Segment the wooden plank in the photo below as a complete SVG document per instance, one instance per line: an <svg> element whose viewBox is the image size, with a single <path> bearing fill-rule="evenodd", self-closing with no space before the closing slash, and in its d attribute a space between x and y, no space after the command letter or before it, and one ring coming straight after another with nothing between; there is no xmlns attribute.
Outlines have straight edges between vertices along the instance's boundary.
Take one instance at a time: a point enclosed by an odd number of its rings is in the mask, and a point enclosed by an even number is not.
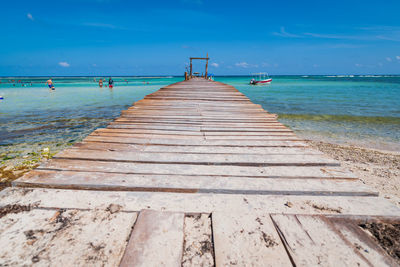
<svg viewBox="0 0 400 267"><path fill-rule="evenodd" d="M254 135L256 136L247 136L243 135L235 136L205 136L205 140L237 140L235 141L244 140L248 141L253 140L259 141L278 140L299 140L303 141L303 140L292 134L285 134L281 133L283 134L275 134L260 136Z"/></svg>
<svg viewBox="0 0 400 267"><path fill-rule="evenodd" d="M246 147L303 147L308 146L299 140L273 140L261 141L253 140L255 141L243 140L209 140L199 141L195 140L163 139L149 139L141 138L119 137L95 136L89 136L84 139L84 141L97 142L119 143L124 144L158 144L162 145L203 146L224 146L233 147L237 146Z"/></svg>
<svg viewBox="0 0 400 267"><path fill-rule="evenodd" d="M275 119L277 115L271 114L256 114L252 113L248 115L239 113L231 114L232 113L214 114L211 115L206 113L195 113L189 114L189 112L182 112L180 115L176 112L165 114L165 112L161 113L157 112L151 112L141 113L134 111L122 111L121 113L123 117L132 117L144 119L147 118L152 119L156 118L171 119L217 119L228 120L226 119L233 120L242 120L263 119L268 118ZM230 115L233 117L226 117Z"/></svg>
<svg viewBox="0 0 400 267"><path fill-rule="evenodd" d="M140 213L131 235L123 257L119 266L123 267L130 266L141 266L145 267L150 266L181 266L183 239L183 229L184 217L183 213L179 213L161 212L149 210L143 210Z"/></svg>
<svg viewBox="0 0 400 267"><path fill-rule="evenodd" d="M58 153L53 157L56 159L80 159L106 161L130 162L145 163L159 163L203 165L227 165L250 166L340 166L338 161L319 155L272 155L264 156L248 154L235 155L225 154L193 154L187 153L183 154L179 153L171 153L167 152L163 153L157 153L141 152L137 151L120 153L115 151L104 151L100 153L94 150L74 149L67 149Z"/></svg>
<svg viewBox="0 0 400 267"><path fill-rule="evenodd" d="M327 266L370 266L368 261L342 238L342 237L327 221L320 216L289 215L279 214L275 214L272 218L285 245L293 261L296 266L314 266L318 265Z"/></svg>
<svg viewBox="0 0 400 267"><path fill-rule="evenodd" d="M146 145L125 144L90 142L85 142L81 143L77 143L70 149L78 149L78 148L95 150L118 151L122 152L125 151L137 151L154 152L163 153L167 152L186 153L215 154L213 153L222 154L252 154L265 155L278 154L293 155L297 154L308 155L324 155L320 151L307 147L237 147L215 146L201 146L157 145L146 144Z"/></svg>
<svg viewBox="0 0 400 267"><path fill-rule="evenodd" d="M217 211L245 213L259 213L263 214L270 213L309 214L329 214L339 216L353 215L368 216L396 216L400 219L400 209L382 197L354 196L343 196L339 197L325 196L265 195L211 194L194 194L159 192L100 191L51 189L37 188L32 189L26 188L7 188L0 192L0 207L9 204L29 205L41 208L60 208L99 209L106 209L110 204L121 205L121 211L131 212L149 208L161 211L177 211L191 213L209 213Z"/></svg>
<svg viewBox="0 0 400 267"><path fill-rule="evenodd" d="M138 134L154 134L173 135L194 136L204 136L203 132L197 131L186 131L166 130L159 130L147 129L143 129L127 128L129 129L121 128L100 128L95 130L96 133L117 133Z"/></svg>
<svg viewBox="0 0 400 267"><path fill-rule="evenodd" d="M279 134L293 134L292 130L284 129L268 129L263 132L239 132L241 131L224 132L190 131L163 130L142 129L128 128L100 128L95 130L96 133L122 133L145 134L150 134L177 135L200 136L265 136Z"/></svg>
<svg viewBox="0 0 400 267"><path fill-rule="evenodd" d="M229 114L213 115L212 116L203 114L190 115L186 113L181 115L177 114L171 115L167 115L159 112L150 114L138 114L137 112L133 112L127 113L128 112L123 112L121 117L126 118L132 118L145 120L149 119L150 120L154 119L173 120L201 120L206 121L210 120L227 121L240 121L244 120L255 121L276 121L276 115L257 115L253 114L249 115L241 115L237 114L233 115Z"/></svg>
<svg viewBox="0 0 400 267"><path fill-rule="evenodd" d="M150 134L130 133L110 132L95 132L97 131L90 133L90 136L112 137L125 137L141 139L141 138L146 139L150 138L161 139L178 139L203 141L206 138L202 135L196 135L198 136L190 135L176 135L168 134L166 135L162 134Z"/></svg>
<svg viewBox="0 0 400 267"><path fill-rule="evenodd" d="M184 131L200 131L200 125L198 126L193 126L173 125L167 125L147 124L133 124L135 123L130 124L111 122L108 126L108 128L114 128L118 129L122 128L127 129L139 129L160 130L165 130Z"/></svg>
<svg viewBox="0 0 400 267"><path fill-rule="evenodd" d="M313 167L294 166L290 167L284 166L262 167L211 165L213 166L203 165L179 164L160 164L138 163L99 161L76 160L70 159L54 159L38 167L38 169L81 171L93 171L111 173L143 174L178 175L207 176L227 176L273 178L309 179L314 178L337 179L354 179L357 177L354 174L340 167Z"/></svg>
<svg viewBox="0 0 400 267"><path fill-rule="evenodd" d="M212 216L213 233L214 241L216 266L292 266L291 262L268 214L262 216L251 214L214 212L213 211Z"/></svg>
<svg viewBox="0 0 400 267"><path fill-rule="evenodd" d="M110 122L108 128L113 128L117 127L122 128L141 128L144 126L170 127L173 126L170 130L181 130L178 128L192 129L191 131L195 130L199 131L201 126L206 131L221 131L218 129L226 130L227 127L231 131L245 131L260 130L260 128L265 129L287 129L285 126L279 123L266 123L262 124L258 123L257 124L253 123L226 123L222 124L208 123L204 123L204 122L191 125L187 125L175 123L157 122L138 122L126 121L122 122L114 121L115 122Z"/></svg>
<svg viewBox="0 0 400 267"><path fill-rule="evenodd" d="M114 137L144 138L163 139L183 139L200 141L207 140L232 140L230 139L237 140L258 140L262 141L267 140L302 140L292 134L281 133L277 133L263 136L245 136L241 135L237 136L214 136L196 135L198 136L190 135L184 135L162 134L149 134L131 133L109 132L98 132L94 132L89 135L91 136Z"/></svg>
<svg viewBox="0 0 400 267"><path fill-rule="evenodd" d="M14 185L29 187L41 187L71 189L112 190L168 192L201 193L213 194L218 193L223 194L294 195L358 196L374 196L378 194L367 187L358 181L311 179L265 179L246 177L198 176L170 175L149 175L91 172L60 171L44 170L36 170L31 172L14 182Z"/></svg>

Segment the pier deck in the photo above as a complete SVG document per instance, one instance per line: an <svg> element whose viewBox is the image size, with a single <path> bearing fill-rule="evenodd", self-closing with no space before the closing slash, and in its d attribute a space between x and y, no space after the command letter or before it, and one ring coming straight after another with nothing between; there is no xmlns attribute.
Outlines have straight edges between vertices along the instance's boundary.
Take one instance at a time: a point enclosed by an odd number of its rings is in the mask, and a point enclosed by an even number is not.
<svg viewBox="0 0 400 267"><path fill-rule="evenodd" d="M378 222L392 223L400 220L400 210L382 198L336 161L313 149L259 105L254 104L244 95L231 86L202 79L193 79L167 86L137 102L105 128L96 130L81 142L59 153L52 159L14 182L14 187L0 192L0 207L16 210L0 217L0 264L31 264L35 262L54 265L159 266L211 266L215 264L219 266L307 266L319 264L326 266L396 266L395 262L359 224Z"/></svg>

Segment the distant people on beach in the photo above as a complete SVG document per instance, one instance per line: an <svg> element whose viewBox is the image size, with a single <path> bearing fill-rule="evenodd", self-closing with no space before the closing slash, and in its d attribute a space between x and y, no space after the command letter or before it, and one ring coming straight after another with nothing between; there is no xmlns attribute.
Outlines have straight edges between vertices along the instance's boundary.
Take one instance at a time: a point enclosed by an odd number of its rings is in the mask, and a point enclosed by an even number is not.
<svg viewBox="0 0 400 267"><path fill-rule="evenodd" d="M53 82L51 78L49 78L46 82L46 83L51 90L55 90L55 88Z"/></svg>
<svg viewBox="0 0 400 267"><path fill-rule="evenodd" d="M103 86L103 81L101 78L99 81L99 87L102 88Z"/></svg>
<svg viewBox="0 0 400 267"><path fill-rule="evenodd" d="M110 77L108 82L109 88L113 88L114 84L114 82L111 77Z"/></svg>

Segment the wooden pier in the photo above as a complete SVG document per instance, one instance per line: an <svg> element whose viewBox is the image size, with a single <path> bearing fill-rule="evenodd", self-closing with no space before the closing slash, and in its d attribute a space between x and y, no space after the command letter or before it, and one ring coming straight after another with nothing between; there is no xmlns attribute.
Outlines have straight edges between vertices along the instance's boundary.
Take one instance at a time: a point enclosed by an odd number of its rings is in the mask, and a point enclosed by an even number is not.
<svg viewBox="0 0 400 267"><path fill-rule="evenodd" d="M351 172L341 167L338 162L313 149L259 105L255 104L232 86L203 79L191 79L167 86L137 102L106 127L95 131L78 144L57 154L54 158L14 182L14 187L0 192L0 206L13 210L0 217L0 265L20 265L38 263L45 265L166 266L311 266L319 264L323 266L393 266L397 264L359 224L375 222L399 222L400 210L366 186Z"/></svg>

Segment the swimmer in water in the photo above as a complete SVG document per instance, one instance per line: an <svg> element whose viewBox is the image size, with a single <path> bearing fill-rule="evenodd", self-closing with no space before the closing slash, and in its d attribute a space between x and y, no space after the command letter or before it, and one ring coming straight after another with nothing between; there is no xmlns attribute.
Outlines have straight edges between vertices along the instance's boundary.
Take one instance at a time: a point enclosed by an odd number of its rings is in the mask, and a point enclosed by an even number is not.
<svg viewBox="0 0 400 267"><path fill-rule="evenodd" d="M51 90L55 90L55 88L53 82L51 78L48 78L50 79L46 81L46 83Z"/></svg>
<svg viewBox="0 0 400 267"><path fill-rule="evenodd" d="M102 88L103 86L103 81L101 78L99 81L99 87Z"/></svg>
<svg viewBox="0 0 400 267"><path fill-rule="evenodd" d="M113 81L111 77L110 76L108 83L109 87L112 88L113 88L114 81Z"/></svg>

